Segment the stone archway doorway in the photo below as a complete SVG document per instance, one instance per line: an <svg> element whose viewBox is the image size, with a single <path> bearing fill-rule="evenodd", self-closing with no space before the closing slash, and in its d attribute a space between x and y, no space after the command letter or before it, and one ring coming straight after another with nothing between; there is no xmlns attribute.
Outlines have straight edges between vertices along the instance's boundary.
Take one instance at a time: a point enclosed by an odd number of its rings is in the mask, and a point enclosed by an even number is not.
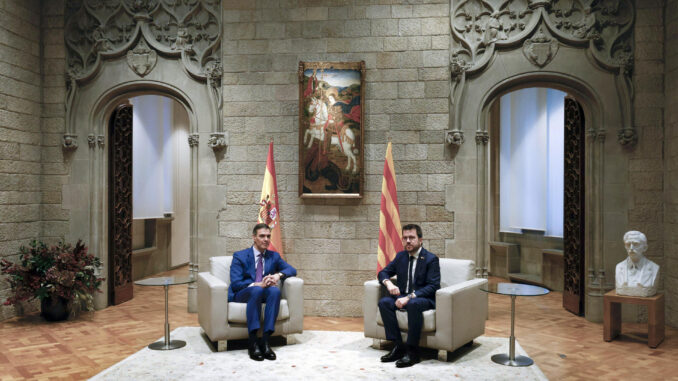
<svg viewBox="0 0 678 381"><path fill-rule="evenodd" d="M539 86L507 90L494 98L489 108L490 202L491 217L490 228L490 270L492 275L504 276L513 281L540 285L563 293L563 307L576 315L583 315L585 266L584 208L585 119L583 109L577 100L566 92L552 88Z"/></svg>
<svg viewBox="0 0 678 381"><path fill-rule="evenodd" d="M119 304L133 297L132 281L189 263L190 243L190 183L184 180L190 177L190 149L187 139L190 128L187 111L179 102L157 93L131 96L115 107L108 121L108 134L110 142L108 146L108 260L109 304Z"/></svg>

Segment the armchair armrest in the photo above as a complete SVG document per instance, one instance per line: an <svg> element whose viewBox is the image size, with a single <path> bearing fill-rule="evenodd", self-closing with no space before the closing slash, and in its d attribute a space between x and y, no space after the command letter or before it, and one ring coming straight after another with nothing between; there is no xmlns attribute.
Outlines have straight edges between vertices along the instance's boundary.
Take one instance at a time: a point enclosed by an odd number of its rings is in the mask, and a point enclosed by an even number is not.
<svg viewBox="0 0 678 381"><path fill-rule="evenodd" d="M219 337L223 337L226 333L228 313L228 284L208 272L202 272L198 274L198 317L200 325L211 340L217 341Z"/></svg>
<svg viewBox="0 0 678 381"><path fill-rule="evenodd" d="M378 281L378 280L375 279L364 282L364 300L363 304L364 328L364 333L366 337L377 338L377 323L378 303L380 298L381 286Z"/></svg>
<svg viewBox="0 0 678 381"><path fill-rule="evenodd" d="M448 351L452 351L484 333L488 304L487 293L480 290L481 286L487 283L487 279L477 278L440 289L436 292L436 336L445 342L440 344Z"/></svg>
<svg viewBox="0 0 678 381"><path fill-rule="evenodd" d="M304 302L303 293L303 279L296 277L291 277L284 280L281 291L281 297L287 300L290 316L289 320L290 324L289 331L291 333L299 333L303 332L303 319L304 311L303 300Z"/></svg>

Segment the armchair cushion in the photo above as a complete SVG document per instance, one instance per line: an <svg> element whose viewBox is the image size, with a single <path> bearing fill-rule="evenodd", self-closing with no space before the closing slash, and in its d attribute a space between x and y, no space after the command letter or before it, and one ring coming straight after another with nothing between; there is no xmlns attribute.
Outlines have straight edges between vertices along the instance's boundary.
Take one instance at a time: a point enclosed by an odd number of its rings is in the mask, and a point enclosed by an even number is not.
<svg viewBox="0 0 678 381"><path fill-rule="evenodd" d="M237 323L247 323L246 315L246 311L247 303L228 302L228 322ZM287 300L281 298L279 313L276 321L286 320L290 317L289 310ZM261 316L264 316L264 312L265 304L262 304L262 311Z"/></svg>
<svg viewBox="0 0 678 381"><path fill-rule="evenodd" d="M424 319L424 323L422 327L422 332L434 332L436 329L436 312L435 308L430 310L424 311L423 315ZM401 331L408 332L408 321L407 312L404 310L397 310L396 315L398 325ZM380 313L377 313L377 324L383 327L383 323L382 318Z"/></svg>

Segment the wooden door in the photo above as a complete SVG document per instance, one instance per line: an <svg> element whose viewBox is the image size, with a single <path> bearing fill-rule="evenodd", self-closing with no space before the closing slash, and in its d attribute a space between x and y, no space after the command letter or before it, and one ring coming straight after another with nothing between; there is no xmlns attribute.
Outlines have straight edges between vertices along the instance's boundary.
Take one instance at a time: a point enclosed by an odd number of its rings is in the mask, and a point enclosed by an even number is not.
<svg viewBox="0 0 678 381"><path fill-rule="evenodd" d="M584 309L585 265L584 226L585 221L584 172L585 121L582 106L575 100L566 96L565 101L565 131L564 138L565 142L564 179L564 275L563 308L577 315L584 315Z"/></svg>
<svg viewBox="0 0 678 381"><path fill-rule="evenodd" d="M131 256L132 252L132 130L133 110L132 105L126 104L117 107L111 117L109 124L109 134L111 143L109 145L109 288L109 303L117 305L133 298L132 268Z"/></svg>

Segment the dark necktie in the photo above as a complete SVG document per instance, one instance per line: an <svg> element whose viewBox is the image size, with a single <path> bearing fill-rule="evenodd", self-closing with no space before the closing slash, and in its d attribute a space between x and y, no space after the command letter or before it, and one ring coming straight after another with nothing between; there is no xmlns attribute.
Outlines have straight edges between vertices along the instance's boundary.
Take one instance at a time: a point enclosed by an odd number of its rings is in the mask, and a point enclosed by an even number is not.
<svg viewBox="0 0 678 381"><path fill-rule="evenodd" d="M256 267L255 282L261 282L263 278L263 253L260 253L257 260Z"/></svg>
<svg viewBox="0 0 678 381"><path fill-rule="evenodd" d="M409 294L413 292L413 265L415 258L411 256L409 258L409 270L408 275L409 273L408 282L408 288L407 293Z"/></svg>

